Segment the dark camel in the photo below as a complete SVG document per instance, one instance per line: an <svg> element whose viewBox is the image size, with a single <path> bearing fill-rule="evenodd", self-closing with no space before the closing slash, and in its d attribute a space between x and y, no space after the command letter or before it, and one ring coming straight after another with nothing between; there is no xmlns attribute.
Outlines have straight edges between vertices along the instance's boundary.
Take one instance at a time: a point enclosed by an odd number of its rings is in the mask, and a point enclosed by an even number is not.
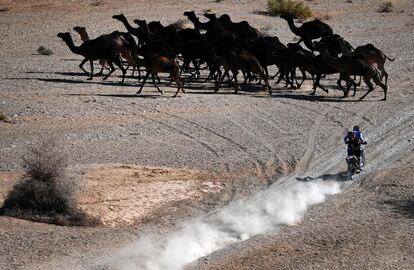
<svg viewBox="0 0 414 270"><path fill-rule="evenodd" d="M102 36L92 40L88 40L79 46L75 46L72 39L70 33L67 32L63 33L58 33L57 36L61 38L67 45L72 52L76 54L82 55L84 59L79 66L87 75L89 73L82 66L88 61L90 62L91 70L90 75L88 79L92 81L93 75L93 61L97 60L104 59L109 66L111 71L102 79L106 80L115 70L113 63L118 66L121 70L123 75L121 83L123 83L125 76L126 72L121 63L119 58L119 54L112 40L112 39ZM117 35L116 32L112 34Z"/></svg>
<svg viewBox="0 0 414 270"><path fill-rule="evenodd" d="M296 27L293 20L295 17L291 14L282 14L280 17L288 22L289 27L294 34L300 37L299 43L303 40L305 44L310 50L314 51L312 44L312 40L332 35L333 31L331 27L325 23L324 23L317 19L312 21L303 23L300 27Z"/></svg>
<svg viewBox="0 0 414 270"><path fill-rule="evenodd" d="M321 43L314 42L314 47L319 50L324 61L329 65L333 67L341 73L341 76L344 76L348 80L347 87L347 91L345 96L347 96L349 91L349 87L351 79L350 77L351 75L362 76L364 81L368 87L368 92L361 97L360 100L364 99L374 89L370 79L373 79L374 83L382 88L384 92L384 97L381 101L386 101L387 90L387 86L382 83L377 72L365 59L361 58L356 58L348 56L344 56L337 58L332 57L329 53L325 44ZM354 97L355 95L355 86L354 88Z"/></svg>

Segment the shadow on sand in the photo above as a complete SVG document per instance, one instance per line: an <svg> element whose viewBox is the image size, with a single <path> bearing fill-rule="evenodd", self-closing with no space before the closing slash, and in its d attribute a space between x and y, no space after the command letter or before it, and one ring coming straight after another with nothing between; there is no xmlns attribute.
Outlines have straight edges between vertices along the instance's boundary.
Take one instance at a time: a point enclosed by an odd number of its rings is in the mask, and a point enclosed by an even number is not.
<svg viewBox="0 0 414 270"><path fill-rule="evenodd" d="M315 177L305 176L307 177L297 177L296 180L303 182L308 182L316 180L331 181L337 181L342 182L349 181L348 172L346 171L342 172L340 172L336 174L325 174Z"/></svg>
<svg viewBox="0 0 414 270"><path fill-rule="evenodd" d="M138 94L140 95L133 93L135 94L64 94L64 96L81 96L100 97L107 97L126 98L153 98L151 99L167 97L169 96L162 96L159 94Z"/></svg>
<svg viewBox="0 0 414 270"><path fill-rule="evenodd" d="M239 95L246 95L257 98L291 99L304 101L327 102L359 102L358 97L352 97L344 98L341 96L317 95L304 94L291 89L281 88L272 84L272 95L266 95L267 90L264 84L259 84L253 83L250 85L245 85L239 81ZM19 78L5 78L12 80L35 80L54 83L85 84L91 84L109 86L116 86L139 88L142 82L128 76L123 84L118 81L102 81L100 75L95 76L93 80L87 80L88 75L82 72L51 72L50 73L67 77L86 77L81 79L69 78L27 78L23 77ZM224 95L234 94L234 82L223 82L218 92L215 92L215 85L213 81L203 83L205 78L201 78L201 81L193 78L184 76L184 90L189 90L188 94ZM167 88L176 89L175 83L170 83L170 77L162 77L158 84L160 88ZM113 97L145 97L142 95L138 95L112 94ZM27 71L26 74L46 74L50 72L37 71ZM145 88L149 86L152 87L154 86L149 78ZM339 89L338 85L326 85L334 89ZM362 100L366 102L375 102L375 100ZM112 76L112 78L122 78L119 76ZM146 95L146 97L153 97L156 95ZM73 61L73 59L66 59L69 61Z"/></svg>
<svg viewBox="0 0 414 270"><path fill-rule="evenodd" d="M394 199L392 200L387 200L382 202L383 205L387 206L387 208L405 217L410 219L414 219L414 200L400 200Z"/></svg>

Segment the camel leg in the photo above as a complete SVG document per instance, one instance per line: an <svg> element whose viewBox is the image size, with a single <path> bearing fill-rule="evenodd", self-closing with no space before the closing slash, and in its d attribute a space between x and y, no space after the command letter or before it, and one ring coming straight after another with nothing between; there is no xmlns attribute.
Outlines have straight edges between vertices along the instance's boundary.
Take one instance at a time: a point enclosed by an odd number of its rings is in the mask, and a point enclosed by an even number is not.
<svg viewBox="0 0 414 270"><path fill-rule="evenodd" d="M138 81L142 80L141 79L141 73L140 66L137 60L135 60L135 65L137 69L138 73Z"/></svg>
<svg viewBox="0 0 414 270"><path fill-rule="evenodd" d="M216 82L215 92L218 92L219 88L221 85L223 81L226 74L228 74L228 70L226 68L225 71L220 77L220 73L219 75L219 79L217 84Z"/></svg>
<svg viewBox="0 0 414 270"><path fill-rule="evenodd" d="M184 67L188 66L188 61L186 60L185 59L181 67L179 76L181 76L183 71L185 70L183 69L187 69Z"/></svg>
<svg viewBox="0 0 414 270"><path fill-rule="evenodd" d="M327 93L329 93L329 91L323 87L320 83L320 81L322 74L317 74L315 79L314 88L313 86L314 91L310 94L313 95L315 95L317 87L321 88L321 89Z"/></svg>
<svg viewBox="0 0 414 270"><path fill-rule="evenodd" d="M242 84L242 88L245 88L246 83L247 85L247 80L249 75L247 71L247 74L246 71L242 70L242 75L243 73L244 80Z"/></svg>
<svg viewBox="0 0 414 270"><path fill-rule="evenodd" d="M85 58L81 63L79 66L82 71L86 74L89 75L89 72L86 71L83 67L83 66L88 60Z"/></svg>
<svg viewBox="0 0 414 270"><path fill-rule="evenodd" d="M218 80L219 81L222 74L222 72L220 68L219 68L217 69L216 69L214 76L214 80L217 85Z"/></svg>
<svg viewBox="0 0 414 270"><path fill-rule="evenodd" d="M319 83L320 78L320 74L316 74L316 78L317 79L313 80L313 90L310 94L310 95L314 95L316 94L316 90Z"/></svg>
<svg viewBox="0 0 414 270"><path fill-rule="evenodd" d="M113 66L112 62L108 61L107 64L109 65L110 69L109 73L102 79L105 80L115 71L115 67Z"/></svg>
<svg viewBox="0 0 414 270"><path fill-rule="evenodd" d="M278 76L280 72L280 70L278 67L278 72L274 75L268 78L272 79L276 78L277 74Z"/></svg>
<svg viewBox="0 0 414 270"><path fill-rule="evenodd" d="M136 67L133 63L133 68L131 76L131 79L133 77L136 69Z"/></svg>
<svg viewBox="0 0 414 270"><path fill-rule="evenodd" d="M297 89L299 89L305 80L306 78L306 74L304 70L300 68L300 70L302 74L302 79L300 83L298 83L298 81L296 77L295 75L295 78L297 86Z"/></svg>
<svg viewBox="0 0 414 270"><path fill-rule="evenodd" d="M269 76L268 67L267 66L264 66L263 69L265 73L267 79L268 78L269 80Z"/></svg>
<svg viewBox="0 0 414 270"><path fill-rule="evenodd" d="M350 78L350 85L352 85L354 89L353 94L354 97L356 95L356 91L357 85L355 81Z"/></svg>
<svg viewBox="0 0 414 270"><path fill-rule="evenodd" d="M210 80L211 80L212 76L213 76L212 71L212 70L209 66L209 73L205 80L201 81L204 83L205 83Z"/></svg>
<svg viewBox="0 0 414 270"><path fill-rule="evenodd" d="M235 90L234 94L237 94L238 90L238 86L237 75L237 70L232 69L233 79L234 77L235 83Z"/></svg>
<svg viewBox="0 0 414 270"><path fill-rule="evenodd" d="M267 76L264 72L260 72L260 76L261 80L263 78L264 81L269 93L269 95L273 95L272 94L271 88L268 81L268 74Z"/></svg>
<svg viewBox="0 0 414 270"><path fill-rule="evenodd" d="M231 80L230 75L228 69L225 74L226 75L228 80L229 86L231 86L231 82L233 78ZM234 78L234 73L233 76Z"/></svg>
<svg viewBox="0 0 414 270"><path fill-rule="evenodd" d="M143 88L143 86L144 86L146 81L150 74L150 73L148 70L147 73L144 78L143 81L143 82L138 92L135 93L140 94Z"/></svg>
<svg viewBox="0 0 414 270"><path fill-rule="evenodd" d="M88 79L88 80L92 80L93 78L93 61L91 60L89 60L91 69L90 76Z"/></svg>
<svg viewBox="0 0 414 270"><path fill-rule="evenodd" d="M274 83L276 84L279 84L280 83L283 78L284 80L285 72L285 68L282 69L284 70L280 69L279 68L279 73L278 71L279 76L278 80ZM276 73L275 77L277 75Z"/></svg>
<svg viewBox="0 0 414 270"><path fill-rule="evenodd" d="M294 82L296 79L296 69L294 66L292 69L291 67L290 74L290 81L289 78L289 73L288 71L287 78L290 84L290 88L294 90L296 90L296 85L295 87Z"/></svg>
<svg viewBox="0 0 414 270"><path fill-rule="evenodd" d="M125 78L126 72L126 71L122 65L121 61L120 61L119 57L115 57L114 61L115 65L119 67L122 73L122 79L120 83L121 84L123 84Z"/></svg>
<svg viewBox="0 0 414 270"><path fill-rule="evenodd" d="M173 97L176 97L181 89L182 87L180 81L179 83L179 78L174 78L174 80L177 84L177 90L175 94L174 93ZM184 89L183 92L185 93Z"/></svg>
<svg viewBox="0 0 414 270"><path fill-rule="evenodd" d="M306 38L302 40L304 41L304 43L306 46L307 47L312 51L316 51L315 50L313 47L312 43L312 39Z"/></svg>
<svg viewBox="0 0 414 270"><path fill-rule="evenodd" d="M348 77L350 76L346 75L343 75L345 74L340 73L340 76L338 80L337 79L337 84L342 90L344 94L343 98L348 96L348 91L349 93L348 89L344 88L341 83L341 82L343 79L346 83L346 88L348 85Z"/></svg>
<svg viewBox="0 0 414 270"><path fill-rule="evenodd" d="M383 76L384 78L385 76L385 83L383 84L387 85L388 77L388 73L385 71L384 66L382 66L378 65L378 68L381 72L381 81Z"/></svg>
<svg viewBox="0 0 414 270"><path fill-rule="evenodd" d="M186 92L184 89L185 79L183 78L184 79L178 78L178 80L180 80L181 86L181 90L183 93L187 93Z"/></svg>
<svg viewBox="0 0 414 270"><path fill-rule="evenodd" d="M171 73L170 74L171 78L176 82L177 86L177 92L175 93L173 97L176 97L178 94L180 90L182 90L184 94L185 92L182 85L180 81L179 73L180 73L178 69L176 69Z"/></svg>
<svg viewBox="0 0 414 270"><path fill-rule="evenodd" d="M369 76L364 76L364 78L363 78L365 83L367 84L368 88L368 92L361 97L360 98L359 100L363 100L369 93L373 91L373 89L374 89L370 80L371 80L371 77Z"/></svg>
<svg viewBox="0 0 414 270"><path fill-rule="evenodd" d="M195 67L196 77L197 79L200 78L201 74L200 71L201 61L196 61Z"/></svg>
<svg viewBox="0 0 414 270"><path fill-rule="evenodd" d="M159 88L155 81L155 79L152 73L151 79L152 77L152 81L154 85L161 94L162 95L163 95L163 91Z"/></svg>
<svg viewBox="0 0 414 270"><path fill-rule="evenodd" d="M373 76L374 83L382 88L384 92L384 98L380 100L382 101L386 101L386 99L388 87L387 85L382 83L380 79L379 80L378 76Z"/></svg>
<svg viewBox="0 0 414 270"><path fill-rule="evenodd" d="M98 76L103 75L103 71L105 67L106 63L105 61L99 61L101 65L101 69L100 70L96 75Z"/></svg>

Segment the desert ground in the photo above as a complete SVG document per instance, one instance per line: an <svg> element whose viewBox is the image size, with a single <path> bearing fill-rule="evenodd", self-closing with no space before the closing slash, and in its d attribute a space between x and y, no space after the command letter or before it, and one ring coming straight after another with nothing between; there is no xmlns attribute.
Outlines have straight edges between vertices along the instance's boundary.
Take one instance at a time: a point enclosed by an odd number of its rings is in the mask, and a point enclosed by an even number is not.
<svg viewBox="0 0 414 270"><path fill-rule="evenodd" d="M256 233L202 254L185 265L185 269L412 269L414 262L414 97L414 2L410 0L395 0L393 13L377 12L383 0L322 0L306 1L323 20L355 46L372 43L396 61L385 63L389 76L387 101L378 101L384 96L379 86L361 102L357 99L367 91L365 84L359 87L355 97L343 98L340 90L335 87L336 76L328 76L321 82L329 88L329 94L319 90L315 96L310 96L311 82L307 81L300 89L290 90L270 80L273 91L271 96L263 89L244 90L235 96L231 87L224 87L214 94L214 84L187 81L185 87L186 93L172 99L175 88L162 84L164 96L148 83L140 96L135 94L140 84L136 78L126 78L124 85L120 85L119 70L105 81L98 77L89 82L78 66L82 58L71 53L65 44L56 36L58 32L71 31L77 45L82 43L72 28L77 25L86 26L92 38L115 30L126 31L121 23L110 17L123 12L128 19L160 20L165 25L184 18L183 11L194 10L200 17L205 12L228 13L234 21L245 20L265 34L278 36L284 44L296 40L284 20L264 13L267 1L138 1L134 0L114 1L50 1L0 0L0 23L2 34L0 41L0 111L8 118L0 123L0 205L23 172L22 159L28 148L47 136L58 137L63 152L67 153L70 169L78 174L84 185L77 198L79 207L87 213L100 219L103 225L95 227L70 227L41 223L0 215L0 269L140 269L137 243L143 236L152 235L164 240L185 223L195 219L214 220L216 214L235 202L247 200L297 183L339 182L341 192L326 197L324 202L312 205L299 220L288 225L282 224L264 232ZM366 149L367 167L354 181L343 181L346 150L343 140L344 133L355 125L361 126L368 141ZM54 53L49 56L37 54L39 45L51 49ZM165 265L151 269L175 269Z"/></svg>

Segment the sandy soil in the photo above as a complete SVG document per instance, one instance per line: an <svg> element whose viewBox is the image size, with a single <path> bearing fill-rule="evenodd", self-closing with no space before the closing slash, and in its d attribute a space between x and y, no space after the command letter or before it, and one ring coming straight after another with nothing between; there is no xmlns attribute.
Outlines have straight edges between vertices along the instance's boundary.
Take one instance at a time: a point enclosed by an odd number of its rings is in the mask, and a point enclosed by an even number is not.
<svg viewBox="0 0 414 270"><path fill-rule="evenodd" d="M222 190L222 186L208 179L208 177L201 172L192 170L146 167L126 165L116 166L108 166L100 165L85 174L87 185L86 190L79 195L78 204L83 211L92 216L99 218L105 226L120 226L131 225L142 220L142 219L151 217L152 213L157 213L158 209L177 202L187 200L200 200L206 194L219 192Z"/></svg>
<svg viewBox="0 0 414 270"><path fill-rule="evenodd" d="M56 36L57 32L70 31L74 25L86 25L92 37L118 29L124 31L124 26L110 17L123 12L129 19L141 18L169 23L182 19L183 11L229 13L234 21L247 20L261 31L278 36L284 44L295 39L283 19L262 15L266 1L131 1L0 1L0 23L2 31L0 42L0 112L7 114L7 121L0 123L0 203L21 173L21 155L42 137L53 135L62 140L62 151L67 151L71 167L84 176L88 189L78 198L82 208L103 220L105 225L97 228L73 228L42 224L0 216L0 269L49 269L58 262L83 262L88 259L110 253L149 231L164 233L183 220L208 214L236 199L245 197L278 182L281 176L293 174L301 178L335 176L345 169L342 140L345 130L357 124L363 128L369 141L367 152L368 167L362 177L342 193L311 209L299 225L285 228L269 235L261 235L219 251L193 264L189 268L248 269L300 268L305 269L408 269L413 262L413 214L412 156L414 128L413 81L414 59L414 6L411 0L396 0L393 13L377 13L381 1L308 1L315 11L325 17L334 30L355 45L371 42L397 61L385 63L389 76L389 93L387 102L379 102L383 94L377 87L362 103L356 101L367 89L363 85L357 92L357 97L341 98L341 92L333 86L337 78L330 76L322 82L329 86L330 94L319 92L311 98L309 81L301 90L287 90L271 81L274 93L271 97L263 91L243 91L238 95L231 94L232 89L226 88L213 95L213 84L186 83L187 93L170 99L175 90L164 85L165 96L160 96L155 88L147 86L141 96L134 95L139 85L135 79L128 78L123 86L118 85L119 78L113 75L105 83L98 77L88 82L77 66L82 58L72 54ZM36 51L39 46L51 48L55 54L49 56L38 55Z"/></svg>

